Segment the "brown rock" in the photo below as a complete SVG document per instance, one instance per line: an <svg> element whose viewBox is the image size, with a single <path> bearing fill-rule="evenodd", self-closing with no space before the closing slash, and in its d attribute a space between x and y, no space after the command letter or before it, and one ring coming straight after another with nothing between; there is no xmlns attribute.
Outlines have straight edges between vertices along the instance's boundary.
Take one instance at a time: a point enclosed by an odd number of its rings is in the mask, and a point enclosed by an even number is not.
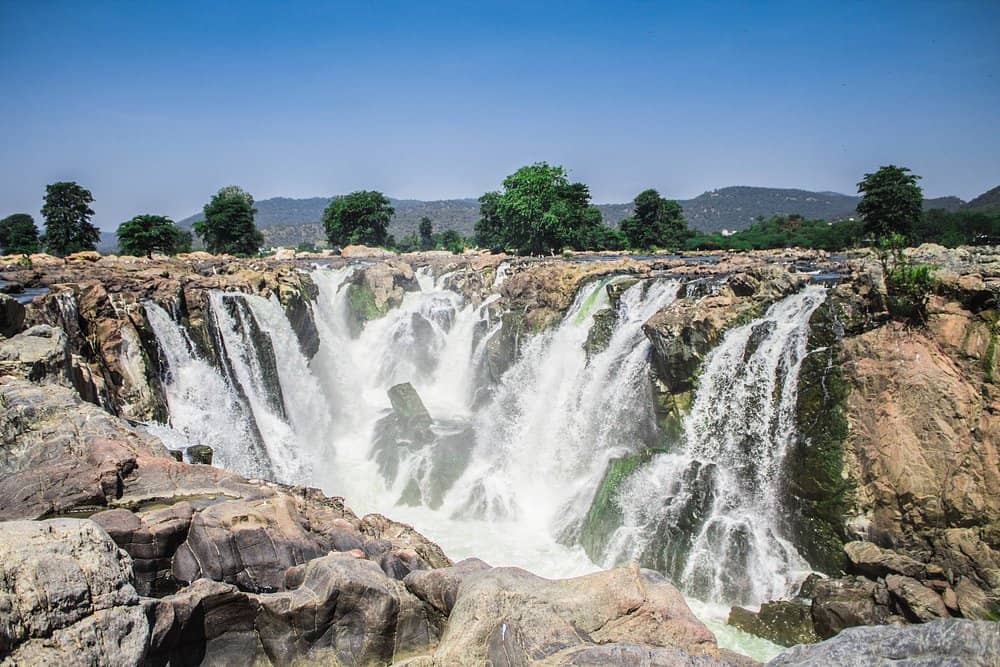
<svg viewBox="0 0 1000 667"><path fill-rule="evenodd" d="M860 577L847 577L842 579L825 579L816 583L812 602L811 613L815 629L820 638L826 638L834 636L845 628L862 625L875 625L885 623L889 615L887 591L876 582Z"/></svg>
<svg viewBox="0 0 1000 667"><path fill-rule="evenodd" d="M904 554L899 554L887 549L883 549L869 542L857 541L845 544L844 550L849 562L848 572L862 575L873 579L882 578L889 574L900 574L908 577L923 578L927 573L925 565Z"/></svg>
<svg viewBox="0 0 1000 667"><path fill-rule="evenodd" d="M898 575L888 575L886 579L886 585L893 598L908 618L913 621L926 621L938 618L946 618L950 616L942 597L915 579Z"/></svg>

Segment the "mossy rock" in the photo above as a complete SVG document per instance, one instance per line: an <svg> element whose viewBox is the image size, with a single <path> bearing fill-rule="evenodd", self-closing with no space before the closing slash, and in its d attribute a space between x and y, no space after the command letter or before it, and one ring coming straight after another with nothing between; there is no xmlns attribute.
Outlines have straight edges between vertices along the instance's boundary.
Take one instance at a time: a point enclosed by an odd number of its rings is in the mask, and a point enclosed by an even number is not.
<svg viewBox="0 0 1000 667"><path fill-rule="evenodd" d="M645 450L639 453L627 455L623 457L611 459L608 463L605 473L598 487L581 527L580 542L588 556L597 563L601 560L609 538L622 524L623 518L615 497L620 486L635 471L650 460L655 452L651 450Z"/></svg>
<svg viewBox="0 0 1000 667"><path fill-rule="evenodd" d="M607 349L608 345L613 334L615 325L617 318L617 311L611 308L606 308L598 311L593 315L593 323L589 331L584 347L588 360Z"/></svg>
<svg viewBox="0 0 1000 667"><path fill-rule="evenodd" d="M349 309L352 316L351 321L352 333L358 334L366 322L383 317L388 311L387 303L380 307L376 300L374 292L371 287L363 283L351 283L347 288Z"/></svg>
<svg viewBox="0 0 1000 667"><path fill-rule="evenodd" d="M666 450L670 449L681 440L684 430L684 421L692 406L694 390L678 392L673 394L659 391L654 387L654 410L661 433L661 447Z"/></svg>
<svg viewBox="0 0 1000 667"><path fill-rule="evenodd" d="M611 283L607 285L606 290L612 308L616 310L620 301L622 294L629 289L638 283L640 279L632 278L628 278Z"/></svg>
<svg viewBox="0 0 1000 667"><path fill-rule="evenodd" d="M729 625L783 646L791 646L818 642L819 638L814 628L809 606L795 601L782 600L763 603L758 614L740 607L732 607L728 620Z"/></svg>
<svg viewBox="0 0 1000 667"><path fill-rule="evenodd" d="M836 299L830 299L813 314L809 341L810 353L804 359L800 370L796 412L797 436L786 457L786 506L791 510L788 520L794 544L814 569L832 575L839 573L843 564L843 545L846 539L845 518L852 501L853 483L844 476L844 446L848 433L846 406L848 388L841 375L837 331L843 331L837 320L839 309Z"/></svg>

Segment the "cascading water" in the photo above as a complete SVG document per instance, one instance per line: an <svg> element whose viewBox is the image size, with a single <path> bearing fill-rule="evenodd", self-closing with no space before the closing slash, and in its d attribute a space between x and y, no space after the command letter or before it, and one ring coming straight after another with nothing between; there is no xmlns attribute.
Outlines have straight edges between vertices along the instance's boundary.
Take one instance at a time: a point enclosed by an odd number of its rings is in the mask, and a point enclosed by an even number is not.
<svg viewBox="0 0 1000 667"><path fill-rule="evenodd" d="M188 441L213 444L218 464L245 474L319 486L328 493L344 496L357 511L378 511L413 524L457 558L476 555L527 568L546 576L571 576L597 568L574 542L610 460L660 447L649 378L650 347L641 325L677 297L679 282L663 278L606 277L586 284L558 326L520 341L517 359L498 379L482 371L491 340L502 329L494 307L509 268L497 267L492 295L475 305L447 287L459 274L433 277L427 268L416 271L418 290L407 292L398 306L360 328L352 316L351 292L357 266L316 269L310 275L319 292L312 308L321 345L311 361L305 357L278 301L242 294L212 293L208 305L219 369L200 357L180 326L160 307L147 305L148 317L166 358L166 389L172 427ZM607 541L606 564L634 558L670 574L691 596L730 602L756 602L782 594L805 565L777 527L778 469L793 429L797 371L805 351L808 318L823 299L822 288L810 288L773 306L763 318L730 332L706 362L682 441L669 453L657 455L623 482L617 497L624 525ZM407 421L394 413L386 392L399 383L409 383L427 408L429 423Z"/></svg>
<svg viewBox="0 0 1000 667"><path fill-rule="evenodd" d="M623 525L612 539L607 554L607 561L641 560L671 575L690 596L714 602L753 604L786 595L809 567L782 533L780 522L780 468L795 428L794 418L799 368L806 353L809 319L825 298L824 288L812 286L773 305L762 318L730 331L706 361L690 413L685 421L683 440L673 452L660 455L626 480L616 496L623 515Z"/></svg>

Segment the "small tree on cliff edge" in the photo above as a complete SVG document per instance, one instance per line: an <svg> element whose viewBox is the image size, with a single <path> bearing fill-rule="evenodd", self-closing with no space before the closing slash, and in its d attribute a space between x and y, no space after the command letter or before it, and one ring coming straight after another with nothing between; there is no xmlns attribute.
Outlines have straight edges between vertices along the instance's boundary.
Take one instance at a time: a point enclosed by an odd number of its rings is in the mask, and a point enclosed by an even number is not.
<svg viewBox="0 0 1000 667"><path fill-rule="evenodd" d="M74 182L58 182L47 186L42 211L46 230L43 236L43 244L48 252L55 255L62 256L81 251L94 250L100 238L100 230L89 221L95 212L89 206L94 200L91 192Z"/></svg>
<svg viewBox="0 0 1000 667"><path fill-rule="evenodd" d="M865 233L877 239L886 239L895 234L904 237L908 236L912 225L922 215L923 190L916 184L920 177L911 173L908 168L889 165L881 167L874 173L867 173L858 185L858 192L863 196L856 209L863 218Z"/></svg>
<svg viewBox="0 0 1000 667"><path fill-rule="evenodd" d="M19 254L30 254L39 251L39 235L33 219L29 214L20 213L11 215L0 221L0 254L8 255Z"/></svg>
<svg viewBox="0 0 1000 667"><path fill-rule="evenodd" d="M251 195L238 186L228 186L219 190L204 208L205 220L196 222L194 226L195 233L203 239L207 250L214 254L226 253L236 255L256 255L265 241L253 221L256 211L253 207L254 201Z"/></svg>
<svg viewBox="0 0 1000 667"><path fill-rule="evenodd" d="M361 190L340 197L334 198L325 209L322 220L330 245L341 247L354 244L362 244L370 246L386 246L389 240L388 224L395 212L388 199L382 192Z"/></svg>
<svg viewBox="0 0 1000 667"><path fill-rule="evenodd" d="M181 229L168 217L156 215L139 215L121 224L117 231L120 253L127 255L145 256L151 257L153 252L172 254L190 251L191 245L191 233Z"/></svg>

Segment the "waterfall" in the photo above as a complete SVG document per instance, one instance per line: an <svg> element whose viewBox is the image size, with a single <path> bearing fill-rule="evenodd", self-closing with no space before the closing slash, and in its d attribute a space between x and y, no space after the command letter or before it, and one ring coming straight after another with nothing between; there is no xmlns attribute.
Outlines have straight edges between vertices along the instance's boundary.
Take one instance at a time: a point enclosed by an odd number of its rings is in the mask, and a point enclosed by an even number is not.
<svg viewBox="0 0 1000 667"><path fill-rule="evenodd" d="M784 594L807 566L782 533L778 491L784 453L793 436L798 370L805 352L809 318L825 297L822 287L810 287L773 305L761 318L729 331L706 359L679 441L664 453L654 413L649 362L651 349L641 325L677 298L679 281L662 277L605 276L582 285L560 323L541 333L523 335L514 363L499 377L480 372L494 336L507 335L496 312L507 267L497 267L491 294L477 305L451 289L455 272L435 278L426 267L416 271L415 289L385 315L357 327L349 297L357 266L315 269L309 274L319 293L312 307L320 344L314 358L307 360L278 300L243 294L212 292L206 312L217 367L200 357L182 327L158 306L147 304L147 313L165 359L170 426L188 441L215 446L217 464L247 474L319 486L328 493L344 496L355 510L382 512L412 523L457 556L495 553L549 576L579 574L594 567L578 545L581 528L612 459L628 456L643 462L619 484L615 499L622 526L602 541L605 565L634 559L669 574L688 594L701 599L750 604ZM394 413L386 392L400 383L410 383L430 414L429 423L411 424Z"/></svg>
<svg viewBox="0 0 1000 667"><path fill-rule="evenodd" d="M199 356L186 331L162 308L151 301L144 304L148 321L156 337L165 374L163 383L169 414L170 429L153 429L167 445L178 449L197 444L207 444L214 448L214 461L217 465L249 477L273 477L273 471L248 407L226 379L207 361Z"/></svg>
<svg viewBox="0 0 1000 667"><path fill-rule="evenodd" d="M672 452L659 455L652 462L629 477L619 489L617 497L624 523L611 540L606 561L640 560L671 575L690 596L714 602L756 604L788 594L808 566L781 531L780 470L787 448L794 436L798 372L806 351L809 318L826 297L823 287L812 286L773 305L762 317L728 332L719 346L706 358L690 413L685 419L683 440Z"/></svg>

